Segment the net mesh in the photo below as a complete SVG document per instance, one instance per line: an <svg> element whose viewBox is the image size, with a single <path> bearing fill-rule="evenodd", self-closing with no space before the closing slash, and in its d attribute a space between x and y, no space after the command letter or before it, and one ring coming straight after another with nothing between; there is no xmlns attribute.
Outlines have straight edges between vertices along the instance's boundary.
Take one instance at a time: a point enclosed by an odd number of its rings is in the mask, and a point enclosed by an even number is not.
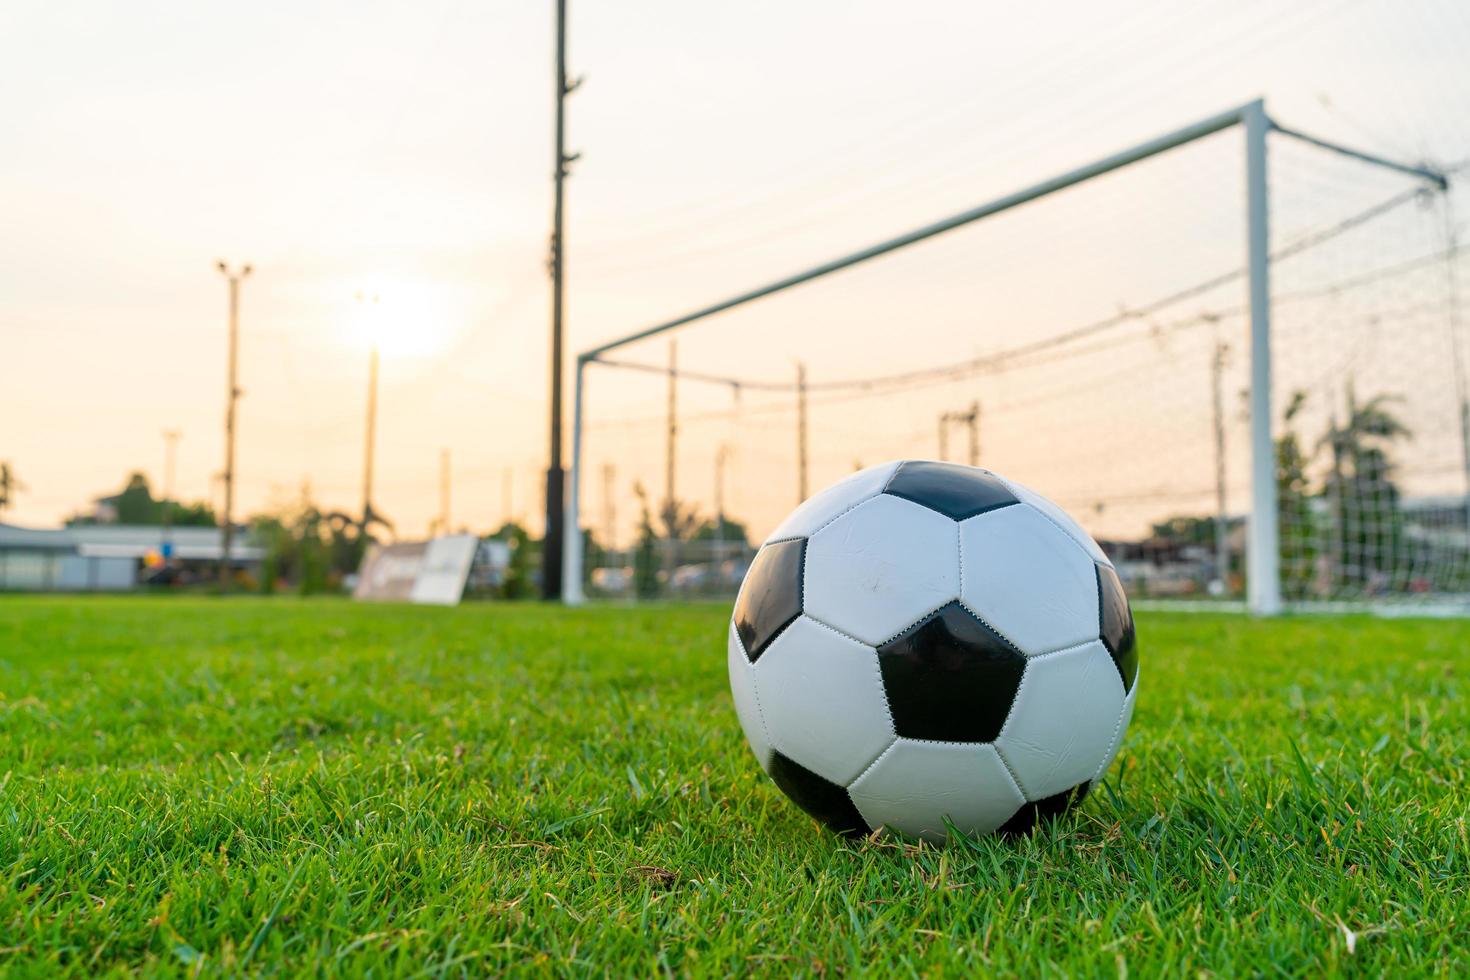
<svg viewBox="0 0 1470 980"><path fill-rule="evenodd" d="M893 458L945 458L984 466L1038 488L1074 515L1104 546L1137 596L1226 599L1244 596L1246 520L1249 513L1249 353L1242 132L1228 130L961 229L700 322L674 336L628 345L588 369L582 504L592 594L647 597L734 593L754 547L802 497L860 467ZM1464 599L1470 585L1462 414L1467 340L1451 199L1414 178L1276 135L1270 144L1273 350L1283 591L1288 601Z"/></svg>

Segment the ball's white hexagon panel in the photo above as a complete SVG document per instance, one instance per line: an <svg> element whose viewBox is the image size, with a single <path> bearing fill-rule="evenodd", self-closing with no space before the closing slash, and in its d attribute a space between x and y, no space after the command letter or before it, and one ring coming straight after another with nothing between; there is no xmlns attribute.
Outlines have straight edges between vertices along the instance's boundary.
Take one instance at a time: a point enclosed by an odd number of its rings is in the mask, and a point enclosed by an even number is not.
<svg viewBox="0 0 1470 980"><path fill-rule="evenodd" d="M770 645L753 669L755 692L768 738L776 749L805 768L839 786L846 785L878 757L896 737L880 675L876 651L806 617L798 618Z"/></svg>
<svg viewBox="0 0 1470 980"><path fill-rule="evenodd" d="M765 732L755 691L753 669L746 655L736 628L732 622L729 629L727 648L727 665L732 696L739 722L749 744L763 769L768 771L772 755L772 749Z"/></svg>
<svg viewBox="0 0 1470 980"><path fill-rule="evenodd" d="M942 843L947 838L946 817L959 830L968 834L990 833L1006 822L1026 801L992 745L951 743L898 739L849 789L849 795L870 827L883 826L909 836Z"/></svg>
<svg viewBox="0 0 1470 980"><path fill-rule="evenodd" d="M878 495L857 506L807 539L803 610L812 617L874 646L885 642L959 595L959 567L957 525L953 520L917 504L891 495Z"/></svg>
<svg viewBox="0 0 1470 980"><path fill-rule="evenodd" d="M893 461L863 469L822 490L802 503L778 525L766 541L776 541L810 535L835 518L863 501L880 493L902 461Z"/></svg>
<svg viewBox="0 0 1470 980"><path fill-rule="evenodd" d="M1011 712L995 745L1028 800L1038 800L1072 788L1094 777L1107 755L1124 709L1124 693L1121 679L1102 642L1095 641L1084 646L1029 660Z"/></svg>
<svg viewBox="0 0 1470 980"><path fill-rule="evenodd" d="M1062 508L1038 492L1013 480L1001 477L1002 481L1022 503L1033 507L1055 523L1083 548L1094 560L1107 564L1112 564L1096 541Z"/></svg>
<svg viewBox="0 0 1470 980"><path fill-rule="evenodd" d="M1099 637L1099 604L1096 565L1068 534L1031 506L1021 504L996 509L961 522L960 528L961 558L961 599L970 610L1030 657L1082 644Z"/></svg>
<svg viewBox="0 0 1470 980"><path fill-rule="evenodd" d="M1125 699L1123 713L1107 755L1094 776L1094 781L1101 778L1113 764L1120 750L1133 716L1138 690L1138 683L1136 678Z"/></svg>

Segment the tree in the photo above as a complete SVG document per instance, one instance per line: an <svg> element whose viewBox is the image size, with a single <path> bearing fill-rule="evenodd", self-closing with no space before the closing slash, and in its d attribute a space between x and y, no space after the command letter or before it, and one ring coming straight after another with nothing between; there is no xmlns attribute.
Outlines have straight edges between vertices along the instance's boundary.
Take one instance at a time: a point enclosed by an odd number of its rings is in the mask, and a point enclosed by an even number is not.
<svg viewBox="0 0 1470 980"><path fill-rule="evenodd" d="M634 491L640 506L640 516L637 542L634 552L634 594L640 599L656 598L659 593L657 546L659 535L653 524L647 493L641 482L634 484Z"/></svg>
<svg viewBox="0 0 1470 980"><path fill-rule="evenodd" d="M1307 393L1297 389L1292 394L1284 413L1281 434L1275 440L1276 483L1279 526L1278 557L1283 595L1289 598L1304 598L1309 592L1316 559L1316 553L1307 469L1311 457L1304 449L1293 424L1306 405Z"/></svg>
<svg viewBox="0 0 1470 980"><path fill-rule="evenodd" d="M98 503L112 508L110 520L120 524L149 526L162 524L166 506L173 526L216 526L218 522L211 505L203 502L188 504L154 498L146 474L135 471L129 475L122 490L112 496L100 497ZM67 525L90 525L102 522L101 515L95 514L78 514L68 519Z"/></svg>
<svg viewBox="0 0 1470 980"><path fill-rule="evenodd" d="M1387 570L1401 565L1396 559L1404 547L1403 521L1390 451L1396 441L1413 438L1411 430L1392 412L1391 404L1404 400L1398 395L1380 394L1360 404L1351 381L1347 386L1344 424L1338 425L1335 416L1317 446L1331 453L1330 471L1322 492L1333 514L1332 553L1334 578L1338 584L1371 592L1388 587Z"/></svg>
<svg viewBox="0 0 1470 980"><path fill-rule="evenodd" d="M509 547L508 565L505 578L501 586L501 597L507 599L527 599L539 594L531 572L533 556L540 553L540 544L534 541L527 530L516 522L507 522L492 536L507 543Z"/></svg>
<svg viewBox="0 0 1470 980"><path fill-rule="evenodd" d="M725 516L721 518L712 518L701 521L691 536L691 540L702 541L722 540L733 549L747 547L749 538L748 530L745 524Z"/></svg>
<svg viewBox="0 0 1470 980"><path fill-rule="evenodd" d="M355 562L344 570L334 564L334 543L341 532L334 528L330 515L325 515L313 501L308 487L303 486L298 499L271 512L251 518L252 534L265 549L260 587L263 592L273 592L280 580L293 584L302 595L314 594L338 588L343 574L357 569Z"/></svg>
<svg viewBox="0 0 1470 980"><path fill-rule="evenodd" d="M15 495L26 487L21 484L12 467L8 462L0 462L0 513L4 512L14 501Z"/></svg>

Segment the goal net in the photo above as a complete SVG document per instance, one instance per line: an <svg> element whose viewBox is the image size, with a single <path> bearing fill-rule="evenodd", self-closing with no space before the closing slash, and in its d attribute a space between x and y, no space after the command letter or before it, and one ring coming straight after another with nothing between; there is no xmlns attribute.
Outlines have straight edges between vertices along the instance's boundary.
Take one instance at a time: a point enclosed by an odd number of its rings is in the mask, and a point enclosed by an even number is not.
<svg viewBox="0 0 1470 980"><path fill-rule="evenodd" d="M1064 507L1104 546L1136 598L1274 607L1334 604L1465 609L1470 598L1470 535L1465 405L1470 333L1463 292L1470 274L1455 235L1454 196L1435 175L1351 155L1278 130L1267 137L1268 238L1261 256L1269 284L1270 430L1252 428L1261 363L1254 353L1245 126L1230 125L938 234L601 353L583 363L578 489L585 592L603 598L686 598L733 595L755 546L801 499L857 468L895 458L943 458L982 465L1034 487ZM1273 536L1260 520L1262 499L1277 517ZM1272 578L1264 603L1251 575Z"/></svg>

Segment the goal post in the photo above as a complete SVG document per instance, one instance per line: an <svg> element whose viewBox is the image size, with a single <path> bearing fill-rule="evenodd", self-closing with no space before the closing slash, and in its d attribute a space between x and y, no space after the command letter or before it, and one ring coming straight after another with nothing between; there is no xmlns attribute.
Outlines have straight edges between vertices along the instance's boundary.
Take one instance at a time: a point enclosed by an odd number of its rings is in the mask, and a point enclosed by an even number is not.
<svg viewBox="0 0 1470 980"><path fill-rule="evenodd" d="M1249 359L1248 381L1249 507L1245 521L1245 603L1252 613L1269 616L1284 609L1277 450L1272 401L1272 263L1271 236L1271 209L1268 152L1269 134L1275 133L1377 168L1394 171L1442 192L1448 188L1447 176L1430 169L1392 161L1280 126L1268 117L1263 101L1257 100L1205 119L914 230L583 351L576 357L573 396L571 464L567 494L569 532L564 539L564 602L575 605L584 601L584 546L580 504L584 492L583 465L588 368L597 365L664 371L647 365L625 364L606 357L614 351L737 309L961 228L1059 193L1237 126L1244 134L1245 262L1241 270L1207 283L1210 287L1241 278L1246 281ZM704 376L700 380L732 383L732 379Z"/></svg>

